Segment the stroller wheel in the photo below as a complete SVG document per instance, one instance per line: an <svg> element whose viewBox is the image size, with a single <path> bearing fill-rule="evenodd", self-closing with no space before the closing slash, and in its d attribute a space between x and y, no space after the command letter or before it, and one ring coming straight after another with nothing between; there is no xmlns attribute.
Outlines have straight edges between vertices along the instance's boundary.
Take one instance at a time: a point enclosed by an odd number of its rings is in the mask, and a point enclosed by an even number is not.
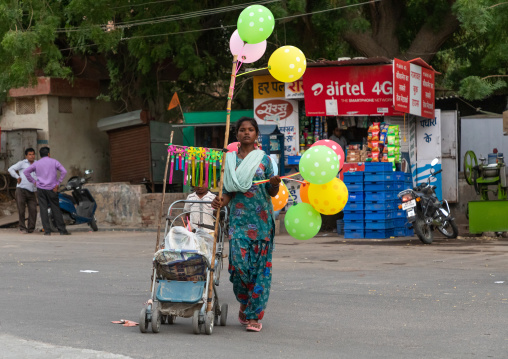
<svg viewBox="0 0 508 359"><path fill-rule="evenodd" d="M146 333L148 325L148 323L146 319L146 307L143 307L140 314L139 324L139 328L141 332L142 333Z"/></svg>
<svg viewBox="0 0 508 359"><path fill-rule="evenodd" d="M195 334L200 334L200 330L199 315L200 311L195 309L192 320L193 332Z"/></svg>
<svg viewBox="0 0 508 359"><path fill-rule="evenodd" d="M153 308L152 316L151 320L151 324L153 333L159 333L160 329L162 316L157 308Z"/></svg>
<svg viewBox="0 0 508 359"><path fill-rule="evenodd" d="M206 313L205 320L205 332L207 335L211 335L213 331L214 321L215 315L213 311L210 311Z"/></svg>
<svg viewBox="0 0 508 359"><path fill-rule="evenodd" d="M229 304L225 303L221 305L220 323L221 326L226 326L228 309L228 305Z"/></svg>

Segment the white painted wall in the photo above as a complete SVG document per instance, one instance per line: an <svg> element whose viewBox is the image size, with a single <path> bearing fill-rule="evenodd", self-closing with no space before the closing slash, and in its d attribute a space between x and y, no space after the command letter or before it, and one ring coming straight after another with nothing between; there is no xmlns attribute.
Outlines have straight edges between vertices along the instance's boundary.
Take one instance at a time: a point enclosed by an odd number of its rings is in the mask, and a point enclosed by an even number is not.
<svg viewBox="0 0 508 359"><path fill-rule="evenodd" d="M461 118L461 130L460 134L461 142L460 149L461 167L463 167L463 159L466 152L470 150L474 151L479 160L481 154L486 158L488 158L488 154L492 152L494 148L497 148L499 152L503 153L505 158L505 163L508 156L508 137L503 135L503 123L502 116L496 117L485 115L481 116L469 116Z"/></svg>
<svg viewBox="0 0 508 359"><path fill-rule="evenodd" d="M49 145L52 157L58 159L67 170L68 174L67 178L74 175L82 175L86 169L94 169L93 182L105 182L110 180L109 163L109 142L107 134L98 130L97 123L100 118L107 117L114 114L113 107L110 103L100 101L90 98L72 98L72 113L59 113L58 96L48 96L48 113Z"/></svg>
<svg viewBox="0 0 508 359"><path fill-rule="evenodd" d="M34 128L41 129L38 133L38 140L48 140L48 109L47 96L35 96L36 114L16 115L15 98L3 105L2 110L2 115L0 118L0 127L8 129L25 128Z"/></svg>

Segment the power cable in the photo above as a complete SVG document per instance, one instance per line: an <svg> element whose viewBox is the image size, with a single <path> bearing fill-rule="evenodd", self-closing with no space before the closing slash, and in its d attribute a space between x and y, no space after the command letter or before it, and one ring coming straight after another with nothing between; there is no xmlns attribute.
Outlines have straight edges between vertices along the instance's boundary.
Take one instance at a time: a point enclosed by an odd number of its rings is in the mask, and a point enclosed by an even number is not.
<svg viewBox="0 0 508 359"><path fill-rule="evenodd" d="M144 35L127 37L123 37L119 40L121 41L144 38L148 38L160 36L178 35L183 34L214 30L228 28L233 27L238 25L233 24L229 25L223 25L216 27L201 29L182 31L176 32L164 33L149 35ZM328 9L311 12L295 15L274 19L277 21L293 18L311 15L318 13L333 11L351 7L364 5L369 3L383 1L381 0L373 0L357 4L349 5ZM87 45L72 47L59 50L64 51L71 50L83 47L95 46L98 44L90 44L92 45ZM43 54L44 52L38 53ZM279 1L281 0L274 0Z"/></svg>
<svg viewBox="0 0 508 359"><path fill-rule="evenodd" d="M261 1L254 1L254 2L211 9L206 9L183 14L174 14L140 20L135 20L120 22L114 24L115 28L128 28L136 26L147 25L188 19L205 16L208 16L231 11L239 10L251 5L256 5L267 4L282 1L280 0L263 0ZM83 27L73 27L71 28L57 28L54 32L61 33L79 31L83 31ZM106 29L109 24L98 24L101 28Z"/></svg>

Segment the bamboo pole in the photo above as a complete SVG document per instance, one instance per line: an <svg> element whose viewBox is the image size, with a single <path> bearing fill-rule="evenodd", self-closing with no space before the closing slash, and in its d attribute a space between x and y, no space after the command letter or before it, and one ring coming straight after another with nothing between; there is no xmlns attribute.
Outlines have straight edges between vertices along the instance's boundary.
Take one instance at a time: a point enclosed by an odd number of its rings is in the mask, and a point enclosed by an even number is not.
<svg viewBox="0 0 508 359"><path fill-rule="evenodd" d="M214 239L211 262L210 277L210 283L208 288L207 303L207 307L206 312L210 312L212 309L213 287L213 281L215 265L216 246L219 232L220 212L220 207L217 212L215 226ZM224 142L223 148L226 149L228 144L230 123L230 118L231 106L234 90L235 81L236 77L237 55L234 55L232 69L230 84L228 95L227 109L226 126ZM226 152L223 153L222 162L218 192L219 204L222 199L223 182L226 157Z"/></svg>
<svg viewBox="0 0 508 359"><path fill-rule="evenodd" d="M160 238L160 233L162 217L164 206L166 184L168 169L171 153L168 151L164 174L163 187L162 197L161 204L158 221L157 237L155 249L155 252L157 252L159 248ZM171 131L170 140L169 146L173 145L172 144L174 131Z"/></svg>

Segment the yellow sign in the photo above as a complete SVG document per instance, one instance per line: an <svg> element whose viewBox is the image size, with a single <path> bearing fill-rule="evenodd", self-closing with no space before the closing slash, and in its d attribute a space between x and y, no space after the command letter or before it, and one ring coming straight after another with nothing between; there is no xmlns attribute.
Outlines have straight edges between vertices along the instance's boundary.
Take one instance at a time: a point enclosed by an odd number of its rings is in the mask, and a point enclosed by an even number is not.
<svg viewBox="0 0 508 359"><path fill-rule="evenodd" d="M278 81L268 74L264 76L254 76L254 98L285 98L285 84Z"/></svg>

